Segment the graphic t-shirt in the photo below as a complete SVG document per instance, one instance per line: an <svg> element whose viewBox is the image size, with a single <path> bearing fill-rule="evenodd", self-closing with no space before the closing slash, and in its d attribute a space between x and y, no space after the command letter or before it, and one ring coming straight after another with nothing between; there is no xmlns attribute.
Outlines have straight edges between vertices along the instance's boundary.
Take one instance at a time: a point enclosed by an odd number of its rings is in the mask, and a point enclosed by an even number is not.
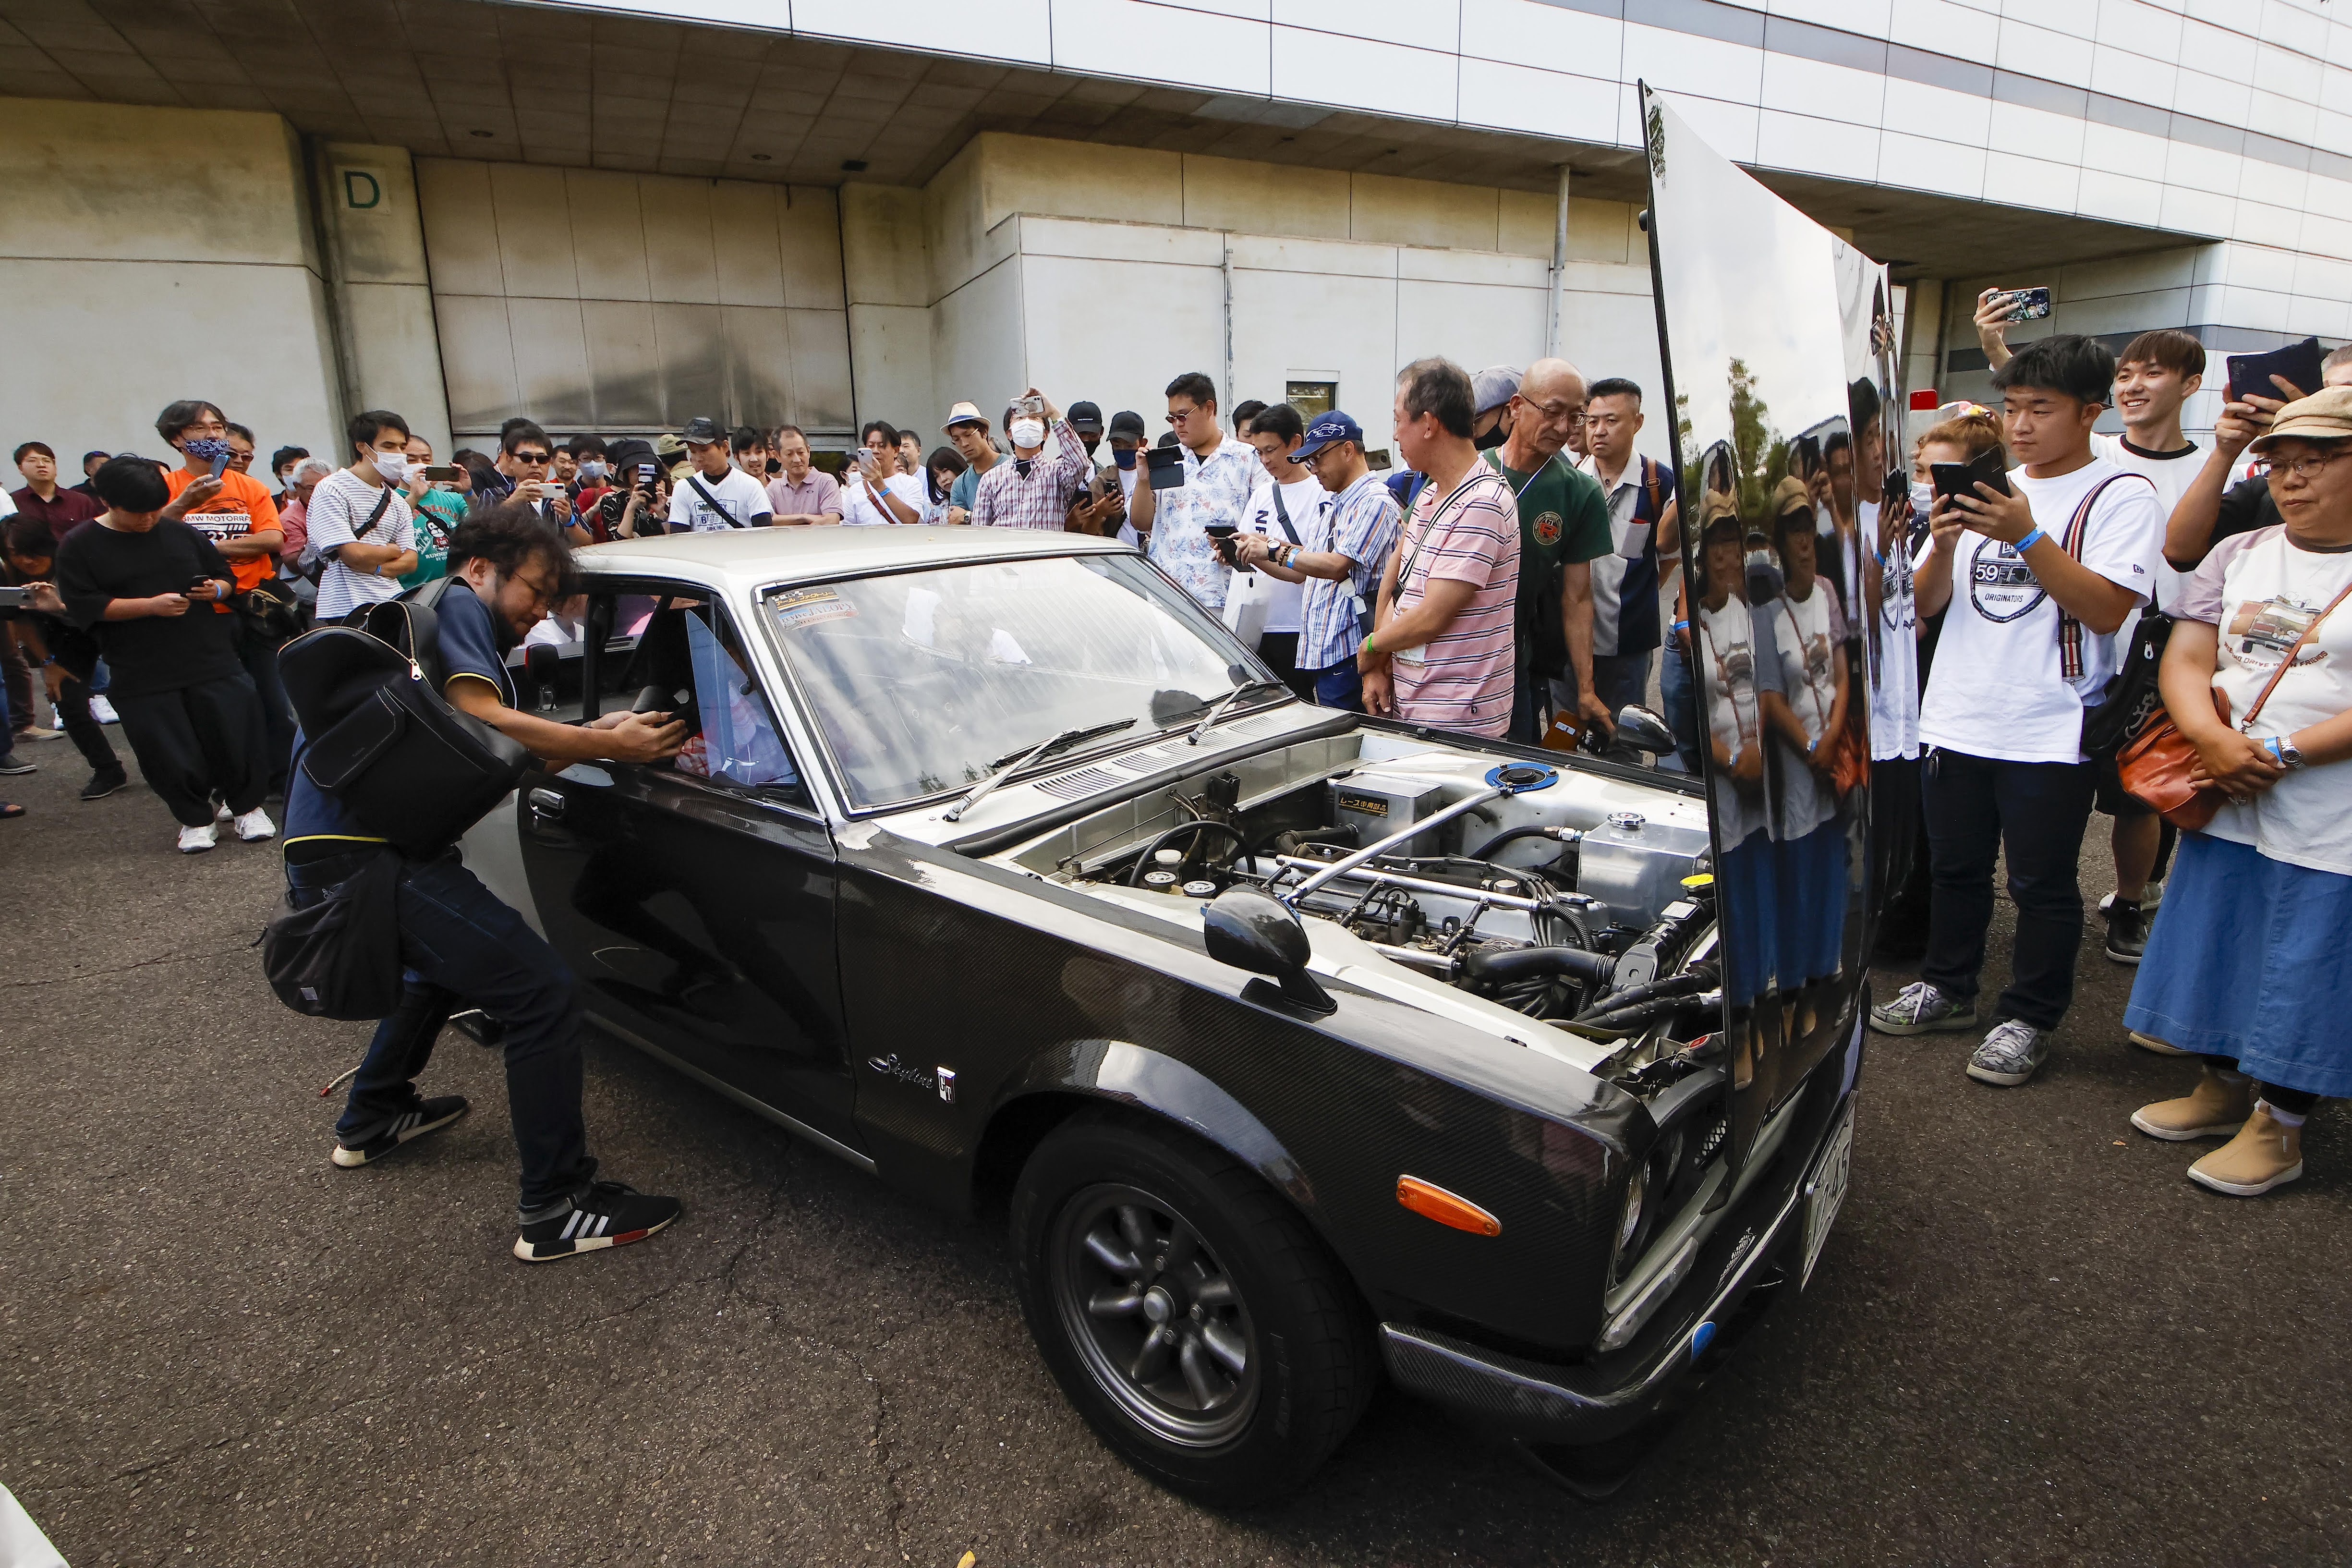
<svg viewBox="0 0 2352 1568"><path fill-rule="evenodd" d="M1474 595L1442 633L1423 647L1393 649L1391 663L1398 719L1475 735L1502 736L1508 728L1516 669L1514 623L1519 561L1519 532L1511 489L1498 472L1479 463L1449 496L1440 498L1434 486L1423 486L1402 533L1394 613L1401 617L1418 606L1433 579L1471 583Z"/></svg>
<svg viewBox="0 0 2352 1568"><path fill-rule="evenodd" d="M1759 648L1770 651L1771 642L1759 638L1756 615L1734 594L1718 609L1707 610L1703 601L1693 609L1695 652L1711 739L1723 745L1734 767L1763 742L1759 686L1772 689L1779 678L1777 658L1758 657ZM1731 769L1717 766L1713 777L1714 804L1723 845L1728 850L1767 824L1766 800L1761 784L1743 788L1729 776Z"/></svg>
<svg viewBox="0 0 2352 1568"><path fill-rule="evenodd" d="M696 471L672 488L668 526L672 531L725 531L751 526L753 518L772 513L765 486L740 469L731 467L716 480Z"/></svg>
<svg viewBox="0 0 2352 1568"><path fill-rule="evenodd" d="M1763 607L1779 664L1779 687L1809 740L1819 742L1836 700L1836 667L1847 629L1834 590L1826 578L1817 576L1806 599L1798 600L1786 592ZM1774 836L1786 843L1804 837L1835 816L1836 796L1818 780L1803 758L1780 742L1780 795L1773 823Z"/></svg>
<svg viewBox="0 0 2352 1568"><path fill-rule="evenodd" d="M211 500L187 513L184 521L217 546L229 540L279 528L277 510L265 486L249 476L228 468L220 477L222 490ZM228 561L238 592L250 589L277 572L274 556L256 555ZM165 477L171 497L176 499L199 477L182 468L170 471ZM218 606L214 613L231 614L226 606Z"/></svg>
<svg viewBox="0 0 2352 1568"><path fill-rule="evenodd" d="M1264 476L1252 496L1241 524L1243 529L1255 531L1277 543L1299 542L1304 549L1312 550L1321 512L1329 500L1328 493L1312 475L1279 486L1290 527L1286 532L1273 500L1277 487L1270 476ZM1305 585L1269 577L1269 595L1264 631L1269 634L1299 632Z"/></svg>
<svg viewBox="0 0 2352 1568"><path fill-rule="evenodd" d="M1875 643L1866 649L1864 670L1869 689L1871 755L1874 760L1916 757L1919 753L1918 637L1911 542L1906 531L1898 530L1889 541L1882 568Z"/></svg>
<svg viewBox="0 0 2352 1568"><path fill-rule="evenodd" d="M1952 570L1952 597L1922 706L1920 742L1985 758L2032 763L2072 763L2081 760L2080 738L2084 709L2096 703L2117 667L2116 638L2082 628L2083 672L2070 682L2062 664L2061 610L2014 548L1970 529L1961 531ZM2155 490L2147 480L2095 458L2083 467L2056 479L2032 479L2021 468L2009 473L2009 483L2030 502L2035 522L2055 545L2083 498L2110 478L2087 522L2081 556L2085 567L2147 601L2163 531Z"/></svg>
<svg viewBox="0 0 2352 1568"><path fill-rule="evenodd" d="M1514 618L1519 664L1550 677L1566 673L1566 647L1560 605L1560 573L1565 564L1595 562L1595 651L1601 643L1598 580L1607 561L1623 562L1615 555L1609 502L1596 479L1556 456L1533 474L1508 467L1497 447L1482 455L1515 493L1520 531L1520 567Z"/></svg>
<svg viewBox="0 0 2352 1568"><path fill-rule="evenodd" d="M413 538L419 563L415 570L396 579L402 589L418 586L446 575L448 540L465 518L467 503L464 497L449 489L429 489L415 503Z"/></svg>
<svg viewBox="0 0 2352 1568"><path fill-rule="evenodd" d="M2352 551L2320 552L2297 546L2280 527L2232 537L2213 547L2177 602L2175 615L2216 626L2220 647L2212 686L2229 700L2229 711L2242 721L2291 646L2352 580ZM2252 847L2270 858L2316 870L2352 876L2352 766L2335 762L2287 772L2275 784L2243 803L2225 801L2205 832ZM2352 709L2352 600L2326 617L2245 731L2256 738L2287 736Z"/></svg>
<svg viewBox="0 0 2352 1568"><path fill-rule="evenodd" d="M356 542L405 547L415 539L415 522L407 500L395 487L371 485L346 468L318 482L305 511L310 545L323 560L339 546ZM339 559L327 560L320 580L316 616L320 623L339 619L357 605L390 599L400 592L400 580L350 569Z"/></svg>

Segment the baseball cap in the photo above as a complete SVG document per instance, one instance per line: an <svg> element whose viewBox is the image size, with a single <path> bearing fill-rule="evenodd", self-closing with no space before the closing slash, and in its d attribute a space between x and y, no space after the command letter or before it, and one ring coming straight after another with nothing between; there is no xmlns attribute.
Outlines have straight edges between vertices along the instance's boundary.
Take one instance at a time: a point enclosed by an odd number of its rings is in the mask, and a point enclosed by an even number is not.
<svg viewBox="0 0 2352 1568"><path fill-rule="evenodd" d="M1104 428L1102 416L1098 405L1090 401L1081 401L1071 405L1066 416L1066 421L1074 431L1081 435L1091 436L1102 434Z"/></svg>
<svg viewBox="0 0 2352 1568"><path fill-rule="evenodd" d="M655 441L655 450L657 457L666 462L682 457L685 451L685 444L677 434L664 433Z"/></svg>
<svg viewBox="0 0 2352 1568"><path fill-rule="evenodd" d="M1363 433L1359 424L1343 411L1334 410L1318 416L1306 431L1302 445L1291 454L1291 461L1302 461L1332 444L1341 442L1363 443Z"/></svg>
<svg viewBox="0 0 2352 1568"><path fill-rule="evenodd" d="M1482 415L1506 403L1519 391L1523 374L1518 370L1508 366L1493 366L1476 372L1472 377L1475 414Z"/></svg>
<svg viewBox="0 0 2352 1568"><path fill-rule="evenodd" d="M978 424L985 432L989 427L989 421L971 401L960 401L951 405L950 419L942 426L942 433L950 433L956 426L968 423Z"/></svg>
<svg viewBox="0 0 2352 1568"><path fill-rule="evenodd" d="M2270 429L2250 444L2250 451L2260 454L2283 438L2330 441L2352 438L2352 387L2334 386L2283 406L2273 416Z"/></svg>
<svg viewBox="0 0 2352 1568"><path fill-rule="evenodd" d="M725 440L727 437L715 421L708 416L695 416L687 422L681 433L681 439L686 443L695 445L710 445Z"/></svg>
<svg viewBox="0 0 2352 1568"><path fill-rule="evenodd" d="M1128 410L1113 414L1108 427L1108 435L1113 437L1125 437L1140 441L1146 439L1146 429L1141 416L1135 411Z"/></svg>

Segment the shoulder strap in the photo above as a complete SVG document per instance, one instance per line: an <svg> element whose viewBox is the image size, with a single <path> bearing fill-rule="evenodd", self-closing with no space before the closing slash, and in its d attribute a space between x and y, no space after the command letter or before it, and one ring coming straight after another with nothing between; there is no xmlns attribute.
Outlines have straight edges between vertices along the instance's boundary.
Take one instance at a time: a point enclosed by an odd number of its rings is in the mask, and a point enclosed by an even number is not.
<svg viewBox="0 0 2352 1568"><path fill-rule="evenodd" d="M1654 524L1661 524L1663 517L1662 487L1659 466L1653 460L1643 457L1638 457L1643 475L1643 484L1650 503L1650 521Z"/></svg>
<svg viewBox="0 0 2352 1568"><path fill-rule="evenodd" d="M1274 480L1271 485L1272 496L1278 522L1292 544L1303 548L1303 543L1290 520L1283 496L1281 483Z"/></svg>
<svg viewBox="0 0 2352 1568"><path fill-rule="evenodd" d="M2242 733L2250 727L2285 673L2292 666L2297 655L2316 635L2321 626L2352 594L2352 583L2348 583L2310 623L2286 652L2238 725Z"/></svg>
<svg viewBox="0 0 2352 1568"><path fill-rule="evenodd" d="M375 506L369 515L365 522L353 531L354 541L362 538L375 527L389 508L394 498L394 489L388 483L380 487L381 493Z"/></svg>
<svg viewBox="0 0 2352 1568"><path fill-rule="evenodd" d="M731 528L742 528L742 524L736 522L705 487L699 478L689 476L688 484L699 494L709 509Z"/></svg>
<svg viewBox="0 0 2352 1568"><path fill-rule="evenodd" d="M2079 563L2082 560L2088 522L2095 503L2110 485L2124 479L2138 479L2153 487L2153 482L2135 472L2126 471L2110 475L2095 485L2076 507L2061 536L2062 548ZM2082 623L2061 607L2058 629L2062 660L2062 677L2070 683L2081 679L2084 670L2084 629Z"/></svg>

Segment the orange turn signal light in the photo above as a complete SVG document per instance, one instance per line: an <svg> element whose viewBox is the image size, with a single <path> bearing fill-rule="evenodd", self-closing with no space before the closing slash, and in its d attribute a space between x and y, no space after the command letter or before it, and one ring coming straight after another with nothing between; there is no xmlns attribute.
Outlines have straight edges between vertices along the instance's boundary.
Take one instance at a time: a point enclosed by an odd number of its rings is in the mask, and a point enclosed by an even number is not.
<svg viewBox="0 0 2352 1568"><path fill-rule="evenodd" d="M1396 1190L1398 1203L1411 1211L1451 1227L1490 1237L1501 1234L1500 1219L1470 1201L1415 1176L1399 1175Z"/></svg>

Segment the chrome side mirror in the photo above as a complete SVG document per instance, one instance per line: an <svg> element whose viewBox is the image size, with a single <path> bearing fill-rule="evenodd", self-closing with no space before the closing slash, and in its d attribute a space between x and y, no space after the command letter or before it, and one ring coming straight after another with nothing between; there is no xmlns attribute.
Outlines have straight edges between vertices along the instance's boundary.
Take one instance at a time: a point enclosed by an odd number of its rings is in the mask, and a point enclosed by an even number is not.
<svg viewBox="0 0 2352 1568"><path fill-rule="evenodd" d="M1243 995L1264 1004L1273 993L1283 1004L1323 1015L1336 1011L1337 1004L1307 971L1312 943L1298 916L1270 896L1251 887L1234 887L1204 908L1204 943L1209 956L1220 963L1279 981L1279 991L1262 981L1252 981Z"/></svg>
<svg viewBox="0 0 2352 1568"><path fill-rule="evenodd" d="M1640 705L1628 704L1616 714L1616 741L1652 754L1667 754L1676 750L1676 740L1665 720L1654 711Z"/></svg>

